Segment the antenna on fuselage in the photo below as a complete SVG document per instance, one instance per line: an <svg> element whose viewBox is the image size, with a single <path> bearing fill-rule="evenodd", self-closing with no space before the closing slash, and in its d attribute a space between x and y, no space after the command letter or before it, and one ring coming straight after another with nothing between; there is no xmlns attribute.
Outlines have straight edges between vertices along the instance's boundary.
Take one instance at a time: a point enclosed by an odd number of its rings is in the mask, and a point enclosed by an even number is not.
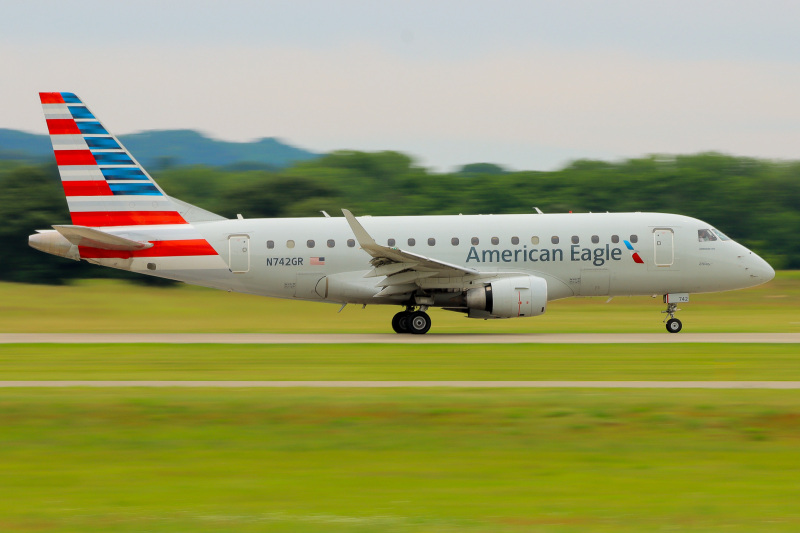
<svg viewBox="0 0 800 533"><path fill-rule="evenodd" d="M545 214L537 207L533 207L538 214Z"/></svg>
<svg viewBox="0 0 800 533"><path fill-rule="evenodd" d="M330 218L330 215L324 210L319 211L327 218Z"/></svg>

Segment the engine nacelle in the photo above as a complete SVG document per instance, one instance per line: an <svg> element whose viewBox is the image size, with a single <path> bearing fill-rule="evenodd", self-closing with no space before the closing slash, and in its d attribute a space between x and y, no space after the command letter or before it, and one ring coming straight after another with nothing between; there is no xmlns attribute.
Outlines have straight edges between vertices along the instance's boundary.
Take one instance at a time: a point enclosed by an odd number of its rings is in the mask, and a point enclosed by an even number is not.
<svg viewBox="0 0 800 533"><path fill-rule="evenodd" d="M545 312L547 301L547 285L545 279L534 276L516 276L518 277L502 278L482 288L469 289L466 295L467 306L472 310L480 311L477 313L470 313L470 316L477 318L509 318L541 315Z"/></svg>

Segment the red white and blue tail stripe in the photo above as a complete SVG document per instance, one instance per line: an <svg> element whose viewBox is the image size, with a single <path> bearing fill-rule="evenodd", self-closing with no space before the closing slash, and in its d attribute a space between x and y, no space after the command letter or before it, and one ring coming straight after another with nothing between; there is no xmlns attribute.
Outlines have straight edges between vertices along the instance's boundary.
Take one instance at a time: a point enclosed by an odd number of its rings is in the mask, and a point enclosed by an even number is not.
<svg viewBox="0 0 800 533"><path fill-rule="evenodd" d="M182 216L178 206L156 183L146 171L73 92L41 92L40 98L73 225L53 227L78 248L81 259L133 270L204 268L209 268L209 263L198 259L214 257L214 269L220 260L217 252L191 223ZM152 258L162 258L161 265L152 262ZM124 245L126 239L133 244Z"/></svg>
<svg viewBox="0 0 800 533"><path fill-rule="evenodd" d="M182 224L186 223L174 204L121 144L102 124L74 93L39 93L73 224L94 227L163 224Z"/></svg>

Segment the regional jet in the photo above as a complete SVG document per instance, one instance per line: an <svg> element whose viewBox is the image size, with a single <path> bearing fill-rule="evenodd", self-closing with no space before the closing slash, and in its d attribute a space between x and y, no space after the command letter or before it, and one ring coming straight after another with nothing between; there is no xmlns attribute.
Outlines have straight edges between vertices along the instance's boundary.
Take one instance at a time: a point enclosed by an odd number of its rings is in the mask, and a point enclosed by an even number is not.
<svg viewBox="0 0 800 533"><path fill-rule="evenodd" d="M137 161L73 92L39 93L72 221L30 235L29 244L38 250L66 258L218 289L281 298L347 304L400 306L391 322L396 333L426 334L432 325L427 309L437 307L477 319L531 317L545 314L549 301L570 297L641 295L663 296L666 330L677 334L683 326L675 316L678 304L689 302L689 294L741 289L765 283L774 277L774 271L765 260L702 220L674 214L644 213L526 214L508 215L357 217L344 208L341 217L258 219L228 219L167 195Z"/></svg>

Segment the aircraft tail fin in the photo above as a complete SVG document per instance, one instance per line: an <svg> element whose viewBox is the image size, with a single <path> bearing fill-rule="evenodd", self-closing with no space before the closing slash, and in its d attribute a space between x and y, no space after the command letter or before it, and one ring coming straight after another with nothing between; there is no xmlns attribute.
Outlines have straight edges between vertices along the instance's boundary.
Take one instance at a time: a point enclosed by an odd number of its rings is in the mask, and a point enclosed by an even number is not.
<svg viewBox="0 0 800 533"><path fill-rule="evenodd" d="M73 92L41 92L40 97L73 225L94 227L179 224L187 224L187 220L181 214L182 209L168 197L141 165L136 161L115 136L110 133L89 109Z"/></svg>
<svg viewBox="0 0 800 533"><path fill-rule="evenodd" d="M82 259L102 265L176 279L190 279L194 271L227 269L217 251L195 224L224 218L168 196L120 142L73 92L42 92L40 97L73 225L55 225L53 230L42 230L29 237L30 246L48 253L77 260Z"/></svg>

